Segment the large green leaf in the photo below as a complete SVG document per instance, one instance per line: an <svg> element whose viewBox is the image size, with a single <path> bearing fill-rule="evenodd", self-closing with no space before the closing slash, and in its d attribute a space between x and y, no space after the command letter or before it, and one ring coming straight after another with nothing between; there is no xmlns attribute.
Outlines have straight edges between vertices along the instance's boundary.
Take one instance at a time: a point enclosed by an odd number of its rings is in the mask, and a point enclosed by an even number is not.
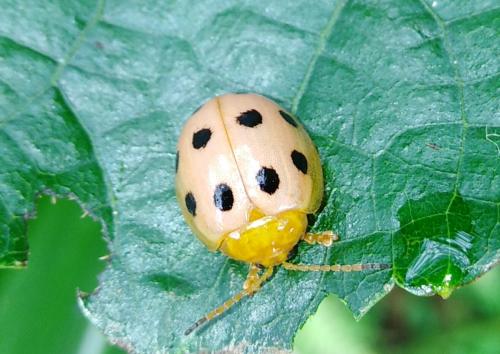
<svg viewBox="0 0 500 354"><path fill-rule="evenodd" d="M42 192L73 196L101 222L110 242L112 257L97 292L81 300L85 312L112 340L136 352L164 352L184 350L238 348L253 351L268 348L290 348L294 334L329 292L338 295L358 318L391 289L394 283L416 293L449 295L453 289L480 276L500 258L500 207L499 22L500 10L493 1L297 1L119 1L0 1L0 264L17 267L26 261L25 218L33 212L33 196ZM312 227L317 230L335 229L342 239L331 249L301 245L295 262L323 264L381 262L393 264L393 270L343 274L290 273L280 268L262 290L190 337L181 334L195 320L241 288L247 266L208 252L192 235L182 219L174 197L173 178L176 138L184 121L197 106L214 95L233 91L257 92L274 99L300 117L319 148L325 171L327 192L324 207Z"/></svg>

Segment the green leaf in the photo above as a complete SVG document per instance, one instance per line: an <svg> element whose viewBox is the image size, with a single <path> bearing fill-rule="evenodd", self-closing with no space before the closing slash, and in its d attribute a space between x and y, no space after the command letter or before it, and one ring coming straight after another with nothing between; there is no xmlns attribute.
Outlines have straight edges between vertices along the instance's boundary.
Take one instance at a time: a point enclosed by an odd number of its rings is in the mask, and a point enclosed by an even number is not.
<svg viewBox="0 0 500 354"><path fill-rule="evenodd" d="M498 39L500 10L493 1L338 1L334 2L222 1L51 1L2 1L0 23L0 265L19 266L27 261L26 218L32 214L35 194L42 193L74 197L102 223L113 256L102 277L98 291L82 300L83 311L114 341L138 353L234 348L254 351L272 348L289 349L296 331L329 292L338 295L358 318L390 290L395 283L414 293L449 295L453 289L477 278L500 259L500 122L498 94L500 49ZM393 264L393 271L326 274L292 273L280 268L260 292L189 337L181 335L192 322L241 289L248 267L207 251L190 233L175 202L173 179L176 140L183 123L199 105L214 95L235 91L254 92L268 96L299 116L318 146L324 166L326 181L325 205L312 227L316 230L335 229L342 239L329 249L301 244L295 262L317 264L382 262Z"/></svg>
<svg viewBox="0 0 500 354"><path fill-rule="evenodd" d="M53 206L49 198L41 198L36 201L37 219L29 221L28 232L30 243L30 254L29 267L23 271L15 269L1 269L0 276L0 353L16 354L75 353L110 354L124 354L116 348L106 347L105 339L77 308L76 287L82 291L92 291L97 285L97 274L103 271L105 264L97 258L106 253L106 244L100 236L99 225L87 217L81 219L82 211L76 203L61 199ZM60 252L54 252L55 243Z"/></svg>

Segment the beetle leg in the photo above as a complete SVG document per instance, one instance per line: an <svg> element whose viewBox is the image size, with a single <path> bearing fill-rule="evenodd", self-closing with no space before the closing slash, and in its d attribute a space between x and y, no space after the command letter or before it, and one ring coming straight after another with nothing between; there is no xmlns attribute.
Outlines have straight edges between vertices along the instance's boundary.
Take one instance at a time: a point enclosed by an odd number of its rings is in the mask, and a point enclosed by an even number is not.
<svg viewBox="0 0 500 354"><path fill-rule="evenodd" d="M188 335L195 330L205 323L219 316L228 310L233 306L244 298L244 297L252 295L259 290L261 286L266 280L270 278L273 273L273 267L269 267L264 270L263 274L259 276L258 273L260 269L256 265L252 264L249 271L245 285L246 283L247 289L244 285L244 289L223 303L222 305L211 311L197 321L190 327L186 330L184 334Z"/></svg>
<svg viewBox="0 0 500 354"><path fill-rule="evenodd" d="M259 274L260 268L255 264L250 264L250 266L248 274L246 279L243 285L243 289L249 289L255 285L256 285L259 279Z"/></svg>
<svg viewBox="0 0 500 354"><path fill-rule="evenodd" d="M329 230L319 233L307 233L302 236L302 240L310 244L319 244L328 247L332 245L335 240L336 242L339 238L337 234L330 230Z"/></svg>

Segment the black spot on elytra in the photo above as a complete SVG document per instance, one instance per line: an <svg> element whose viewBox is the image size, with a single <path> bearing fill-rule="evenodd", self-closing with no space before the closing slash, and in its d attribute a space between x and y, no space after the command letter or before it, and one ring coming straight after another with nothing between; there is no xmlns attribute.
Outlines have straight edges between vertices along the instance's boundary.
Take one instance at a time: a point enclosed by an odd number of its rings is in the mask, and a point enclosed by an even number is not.
<svg viewBox="0 0 500 354"><path fill-rule="evenodd" d="M234 201L233 193L230 187L226 184L223 183L216 186L213 197L216 208L222 211L227 211L231 209L233 205Z"/></svg>
<svg viewBox="0 0 500 354"><path fill-rule="evenodd" d="M179 164L179 151L176 152L175 168L175 173L177 173Z"/></svg>
<svg viewBox="0 0 500 354"><path fill-rule="evenodd" d="M293 117L292 117L287 113L281 110L279 112L280 114L284 119L287 122L291 125L295 127L299 126L297 124L297 123Z"/></svg>
<svg viewBox="0 0 500 354"><path fill-rule="evenodd" d="M308 163L306 158L303 153L296 151L298 150L293 150L291 154L291 157L293 162L297 169L301 171L302 173L307 174L308 167Z"/></svg>
<svg viewBox="0 0 500 354"><path fill-rule="evenodd" d="M185 196L185 204L187 209L192 216L196 216L196 201L192 193L190 192L188 192Z"/></svg>
<svg viewBox="0 0 500 354"><path fill-rule="evenodd" d="M207 144L211 137L212 133L210 129L206 128L205 128L198 131L193 134L192 144L195 149L205 148Z"/></svg>
<svg viewBox="0 0 500 354"><path fill-rule="evenodd" d="M262 123L262 116L257 110L253 109L242 113L236 118L238 123L241 125L248 127L254 127Z"/></svg>
<svg viewBox="0 0 500 354"><path fill-rule="evenodd" d="M278 175L273 168L262 167L257 173L256 178L258 184L261 190L269 194L273 194L279 187L280 180Z"/></svg>

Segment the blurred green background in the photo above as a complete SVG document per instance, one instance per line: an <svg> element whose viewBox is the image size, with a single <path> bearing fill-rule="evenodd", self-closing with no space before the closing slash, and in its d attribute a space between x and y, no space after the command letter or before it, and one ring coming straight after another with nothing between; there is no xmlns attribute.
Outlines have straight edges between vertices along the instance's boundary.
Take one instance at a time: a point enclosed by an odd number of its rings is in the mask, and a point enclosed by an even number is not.
<svg viewBox="0 0 500 354"><path fill-rule="evenodd" d="M76 288L89 292L97 286L97 276L104 267L104 262L98 258L107 254L106 245L101 237L100 226L88 217L81 218L83 212L75 202L60 200L53 204L47 196L37 202L37 217L28 223L28 236L31 251L29 266L26 270L0 269L0 354L35 354L39 353L64 354L119 354L123 351L107 343L103 336L83 317L77 305ZM328 297L321 305L316 315L312 316L295 338L295 352L300 354L331 353L353 354L370 353L474 353L500 353L500 267L496 267L473 284L458 290L446 301L438 297L420 298L396 289L373 308L360 322L356 322L345 306L333 296Z"/></svg>

